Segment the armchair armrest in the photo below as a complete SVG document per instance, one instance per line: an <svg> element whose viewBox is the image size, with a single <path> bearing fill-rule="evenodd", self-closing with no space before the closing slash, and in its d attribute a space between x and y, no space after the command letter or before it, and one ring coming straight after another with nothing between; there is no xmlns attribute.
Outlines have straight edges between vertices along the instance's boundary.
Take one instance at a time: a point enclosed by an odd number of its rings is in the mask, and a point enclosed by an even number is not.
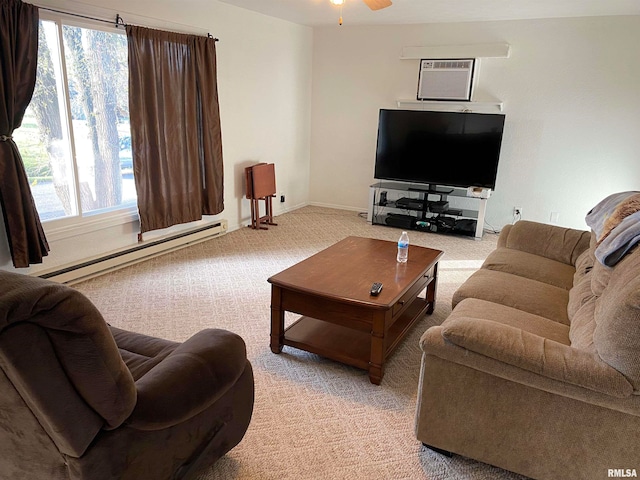
<svg viewBox="0 0 640 480"><path fill-rule="evenodd" d="M245 343L241 337L228 331L216 329L207 329L197 333L180 345L156 366L136 381L137 395L137 403L126 423L130 427L142 430L153 430L166 428L175 425L192 417L203 411L221 397L238 379L245 370L247 362Z"/></svg>
<svg viewBox="0 0 640 480"><path fill-rule="evenodd" d="M517 250L541 256L570 265L575 265L578 256L589 247L590 237L590 232L529 221L522 220L503 230L500 236L498 245Z"/></svg>
<svg viewBox="0 0 640 480"><path fill-rule="evenodd" d="M515 327L484 319L460 317L446 321L441 328L441 334L445 340L465 349L493 359L542 376L619 398L630 396L634 389L622 374L601 360L595 355L582 350L547 339Z"/></svg>

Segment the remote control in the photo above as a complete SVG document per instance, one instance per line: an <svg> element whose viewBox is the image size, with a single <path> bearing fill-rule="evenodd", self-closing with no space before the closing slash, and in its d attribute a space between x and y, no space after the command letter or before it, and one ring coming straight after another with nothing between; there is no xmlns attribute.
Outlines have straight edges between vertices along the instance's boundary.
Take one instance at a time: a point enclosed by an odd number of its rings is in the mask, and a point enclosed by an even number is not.
<svg viewBox="0 0 640 480"><path fill-rule="evenodd" d="M370 291L370 295L373 296L377 296L381 291L383 287L383 284L378 282L374 282L376 283L373 283Z"/></svg>

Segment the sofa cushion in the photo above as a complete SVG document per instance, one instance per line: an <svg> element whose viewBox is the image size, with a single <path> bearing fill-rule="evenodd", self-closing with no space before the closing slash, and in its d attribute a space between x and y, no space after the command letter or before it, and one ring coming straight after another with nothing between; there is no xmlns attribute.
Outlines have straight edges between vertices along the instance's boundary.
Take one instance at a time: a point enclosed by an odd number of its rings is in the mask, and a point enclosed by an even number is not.
<svg viewBox="0 0 640 480"><path fill-rule="evenodd" d="M110 326L111 332L115 340L121 355L135 382L138 380L150 370L162 361L178 347L180 343L175 342L160 338L151 337L140 333L123 330L116 327Z"/></svg>
<svg viewBox="0 0 640 480"><path fill-rule="evenodd" d="M508 248L496 248L487 258L483 264L482 268L499 271L516 275L535 280L568 290L572 287L575 268L571 265L530 253Z"/></svg>
<svg viewBox="0 0 640 480"><path fill-rule="evenodd" d="M637 247L610 271L610 277L608 285L596 302L594 344L598 353L603 360L626 376L634 387L635 392L640 392L640 274L640 248Z"/></svg>
<svg viewBox="0 0 640 480"><path fill-rule="evenodd" d="M510 307L487 301L473 298L468 298L459 303L445 322L443 322L443 327L451 319L461 317L468 318L489 319L495 322L511 326L566 345L570 345L569 336L569 326L556 322L543 317Z"/></svg>
<svg viewBox="0 0 640 480"><path fill-rule="evenodd" d="M576 285L582 280L590 273L593 268L595 261L594 248L593 250L591 247L586 250L578 257L576 261L574 277L573 284Z"/></svg>
<svg viewBox="0 0 640 480"><path fill-rule="evenodd" d="M593 267L591 275L591 288L594 295L598 296L602 295L608 284L610 279L610 276L612 272L612 268L604 265L598 261L596 261Z"/></svg>
<svg viewBox="0 0 640 480"><path fill-rule="evenodd" d="M452 303L454 307L465 298L476 298L511 307L568 325L567 306L570 292L565 289L527 278L507 273L485 269L480 269L469 277L467 281L454 293Z"/></svg>
<svg viewBox="0 0 640 480"><path fill-rule="evenodd" d="M567 307L567 313L571 324L576 313L585 303L591 299L595 299L596 297L593 293L591 283L591 276L584 276L569 292L569 299Z"/></svg>
<svg viewBox="0 0 640 480"><path fill-rule="evenodd" d="M584 302L573 316L570 327L569 336L572 347L589 351L595 353L595 347L593 343L593 338L595 327L595 314L596 296L590 295L588 299ZM585 283L589 286L589 281Z"/></svg>
<svg viewBox="0 0 640 480"><path fill-rule="evenodd" d="M630 396L632 390L631 385L621 374L601 360L598 356L542 337L515 327L484 319L458 317L444 322L441 327L442 336L445 340L465 349L536 374L609 395L620 397Z"/></svg>
<svg viewBox="0 0 640 480"><path fill-rule="evenodd" d="M585 231L559 227L555 225L550 225L522 220L513 225L507 232L504 245L508 248L519 250L550 259L570 265L575 265L577 259L589 246L589 233Z"/></svg>

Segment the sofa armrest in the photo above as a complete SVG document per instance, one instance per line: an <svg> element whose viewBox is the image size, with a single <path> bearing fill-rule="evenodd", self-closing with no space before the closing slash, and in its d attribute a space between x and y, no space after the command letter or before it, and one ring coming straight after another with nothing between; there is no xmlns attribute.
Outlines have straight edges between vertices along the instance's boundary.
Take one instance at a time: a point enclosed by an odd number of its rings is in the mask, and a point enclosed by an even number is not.
<svg viewBox="0 0 640 480"><path fill-rule="evenodd" d="M137 403L126 423L130 427L142 430L154 430L166 428L182 422L202 412L226 393L235 383L245 370L247 362L245 342L238 335L224 330L214 329L207 329L197 333L180 345L156 366L136 381L137 393Z"/></svg>
<svg viewBox="0 0 640 480"><path fill-rule="evenodd" d="M633 388L623 375L602 361L597 356L582 350L547 339L515 327L484 319L458 317L447 321L441 328L441 334L445 341L492 359L542 376L619 398L632 396Z"/></svg>
<svg viewBox="0 0 640 480"><path fill-rule="evenodd" d="M578 256L589 247L590 234L586 231L567 228L535 222L521 220L501 232L498 245L517 250L541 256L570 265L575 265Z"/></svg>
<svg viewBox="0 0 640 480"><path fill-rule="evenodd" d="M497 247L506 247L508 236L509 238L509 233L511 229L514 226L511 224L507 224L503 226L503 227L498 238L497 245Z"/></svg>

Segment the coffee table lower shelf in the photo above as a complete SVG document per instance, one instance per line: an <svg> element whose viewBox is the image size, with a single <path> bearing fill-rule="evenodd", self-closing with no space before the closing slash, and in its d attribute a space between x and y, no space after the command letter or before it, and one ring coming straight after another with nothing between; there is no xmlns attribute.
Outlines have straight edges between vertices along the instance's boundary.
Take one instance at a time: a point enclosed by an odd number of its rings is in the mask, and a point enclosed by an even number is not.
<svg viewBox="0 0 640 480"><path fill-rule="evenodd" d="M365 370L369 370L371 354L371 334L344 326L306 316L302 316L286 329L283 344L306 351ZM391 326L385 334L385 360L392 353L414 323L425 315L431 304L422 298L416 298L396 321Z"/></svg>

